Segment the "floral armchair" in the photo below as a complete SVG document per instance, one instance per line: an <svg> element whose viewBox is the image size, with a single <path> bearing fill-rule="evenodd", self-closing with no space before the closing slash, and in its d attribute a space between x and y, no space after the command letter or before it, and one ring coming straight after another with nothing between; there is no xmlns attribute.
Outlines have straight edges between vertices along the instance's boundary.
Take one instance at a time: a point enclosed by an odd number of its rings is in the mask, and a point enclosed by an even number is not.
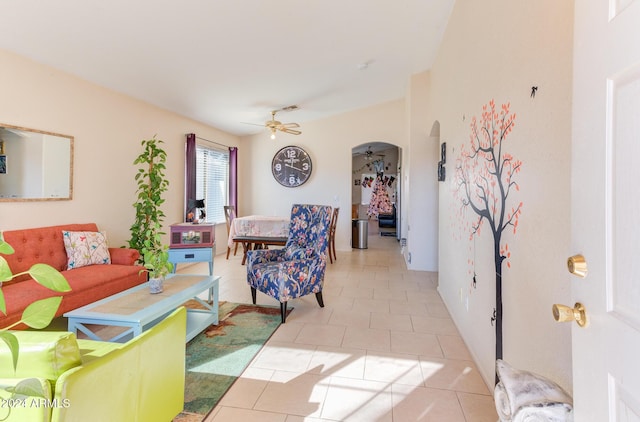
<svg viewBox="0 0 640 422"><path fill-rule="evenodd" d="M331 206L294 204L292 207L288 241L283 249L255 250L247 252L247 281L251 289L253 303L256 304L256 291L258 290L280 301L282 323L285 323L286 315L287 301L315 292L319 306L324 307L322 289L327 260L328 237L331 214Z"/></svg>

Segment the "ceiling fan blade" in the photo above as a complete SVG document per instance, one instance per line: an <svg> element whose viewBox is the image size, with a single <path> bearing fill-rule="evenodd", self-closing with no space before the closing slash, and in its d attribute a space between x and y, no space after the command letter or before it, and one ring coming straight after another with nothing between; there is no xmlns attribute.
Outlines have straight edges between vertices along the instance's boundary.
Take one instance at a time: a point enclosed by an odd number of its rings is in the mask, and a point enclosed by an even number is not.
<svg viewBox="0 0 640 422"><path fill-rule="evenodd" d="M302 133L301 131L287 128L279 128L280 131L291 134L296 135L298 135Z"/></svg>
<svg viewBox="0 0 640 422"><path fill-rule="evenodd" d="M292 128L296 128L300 127L298 123L293 123L293 122L291 123L285 123L280 125L283 127Z"/></svg>

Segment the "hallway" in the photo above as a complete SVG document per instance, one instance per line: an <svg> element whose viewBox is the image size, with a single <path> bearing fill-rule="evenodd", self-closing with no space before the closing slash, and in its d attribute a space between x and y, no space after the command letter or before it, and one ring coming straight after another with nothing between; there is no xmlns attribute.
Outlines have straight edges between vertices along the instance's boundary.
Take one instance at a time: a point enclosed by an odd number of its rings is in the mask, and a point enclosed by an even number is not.
<svg viewBox="0 0 640 422"><path fill-rule="evenodd" d="M251 422L348 421L375 421L494 422L498 419L490 391L481 378L436 289L437 273L407 271L395 237L378 236L376 222L371 219L367 250L338 251L338 261L328 265L324 287L325 308L319 308L313 294L290 302L293 311L206 420L210 422L235 421ZM221 276L220 300L251 303L250 290L246 283L246 270L239 254L226 261L223 255L216 255L214 273ZM258 304L277 306L276 301L258 292ZM206 272L206 265L198 264L179 272Z"/></svg>

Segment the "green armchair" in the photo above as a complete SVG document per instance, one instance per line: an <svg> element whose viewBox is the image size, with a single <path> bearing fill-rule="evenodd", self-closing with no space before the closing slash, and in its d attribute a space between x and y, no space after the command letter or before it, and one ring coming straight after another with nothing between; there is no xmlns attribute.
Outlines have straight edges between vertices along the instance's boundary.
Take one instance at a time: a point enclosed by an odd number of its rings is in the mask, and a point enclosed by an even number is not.
<svg viewBox="0 0 640 422"><path fill-rule="evenodd" d="M64 332L30 331L14 331L20 345L20 354L17 367L14 373L10 352L4 344L0 346L0 420L11 422L40 422L129 421L144 422L170 421L182 411L184 403L186 317L185 308L179 308L151 329L123 344L89 340L76 340L74 333ZM26 395L14 395L8 390L26 378L40 385L45 394L44 398Z"/></svg>

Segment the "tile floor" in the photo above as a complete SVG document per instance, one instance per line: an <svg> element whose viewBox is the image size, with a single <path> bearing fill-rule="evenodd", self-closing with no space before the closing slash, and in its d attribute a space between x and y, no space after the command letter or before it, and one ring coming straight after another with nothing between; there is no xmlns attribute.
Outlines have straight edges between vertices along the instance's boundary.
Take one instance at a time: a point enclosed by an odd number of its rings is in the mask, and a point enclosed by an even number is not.
<svg viewBox="0 0 640 422"><path fill-rule="evenodd" d="M437 291L437 273L408 271L401 254L399 242L393 237L379 237L375 221L370 222L368 249L339 252L337 261L328 265L324 287L324 308L319 307L313 295L294 300L289 305L295 309L207 418L205 422L250 421L270 422L379 421L494 422L498 420L490 391L480 376ZM250 290L246 283L246 270L239 255L228 260L222 255L216 255L214 273L221 276L220 300L251 303ZM258 292L258 304L276 305L274 300ZM193 266L179 272L194 272Z"/></svg>

